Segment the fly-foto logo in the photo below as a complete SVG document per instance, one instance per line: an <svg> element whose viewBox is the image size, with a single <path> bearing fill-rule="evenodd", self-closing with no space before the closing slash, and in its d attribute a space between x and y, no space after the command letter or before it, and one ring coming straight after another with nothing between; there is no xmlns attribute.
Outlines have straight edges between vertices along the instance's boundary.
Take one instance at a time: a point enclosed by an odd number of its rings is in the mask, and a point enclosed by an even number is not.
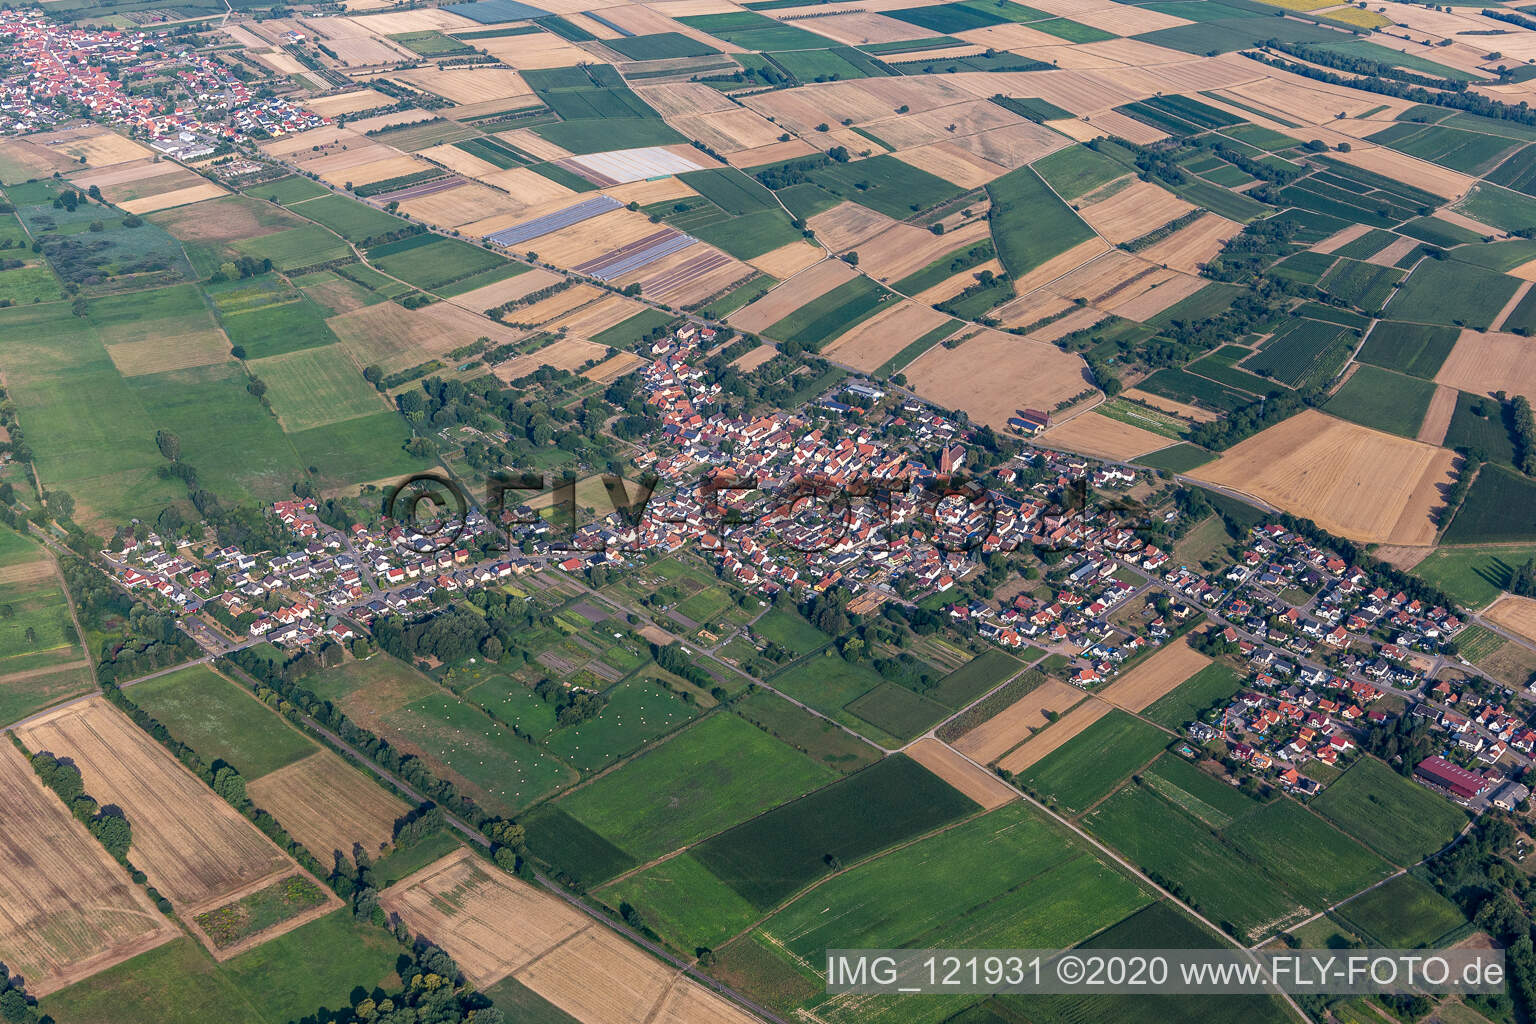
<svg viewBox="0 0 1536 1024"><path fill-rule="evenodd" d="M1083 477L1065 482L1050 501L1012 499L967 476L934 474L918 479L838 478L804 475L777 482L728 472L711 473L654 501L659 477L648 472L632 482L611 473L598 476L612 512L607 530L591 531L578 521L578 478L573 474L547 475L539 470L495 473L488 479L483 507L490 526L504 528L509 551L516 532L533 527L552 551L641 550L660 534L694 540L748 533L762 544L806 555L855 545L870 551L888 551L897 537L918 534L940 553L1009 550L1026 540L1037 548L1081 548L1091 528L1111 525L1148 539L1155 523L1150 511L1138 501L1117 496L1098 496ZM407 545L428 554L454 545L465 532L471 505L463 489L444 474L422 472L404 480L389 492L384 513L403 528ZM1000 530L1000 522L1021 523L1027 510L1030 533ZM529 503L537 499L547 514L534 511Z"/></svg>

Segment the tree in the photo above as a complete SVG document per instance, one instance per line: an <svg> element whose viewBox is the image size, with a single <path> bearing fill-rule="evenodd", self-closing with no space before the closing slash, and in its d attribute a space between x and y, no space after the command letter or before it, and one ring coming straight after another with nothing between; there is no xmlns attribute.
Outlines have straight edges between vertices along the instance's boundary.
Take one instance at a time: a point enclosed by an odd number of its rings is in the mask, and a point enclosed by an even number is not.
<svg viewBox="0 0 1536 1024"><path fill-rule="evenodd" d="M172 462L180 461L181 453L181 444L178 436L170 430L157 430L155 441L163 457Z"/></svg>

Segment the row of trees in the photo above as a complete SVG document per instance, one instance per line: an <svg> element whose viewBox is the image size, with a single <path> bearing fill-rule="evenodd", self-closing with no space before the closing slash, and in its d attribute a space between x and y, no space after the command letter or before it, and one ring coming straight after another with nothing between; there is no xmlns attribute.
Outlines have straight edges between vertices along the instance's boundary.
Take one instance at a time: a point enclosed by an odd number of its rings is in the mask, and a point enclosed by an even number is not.
<svg viewBox="0 0 1536 1024"><path fill-rule="evenodd" d="M42 782L56 793L73 814L117 861L125 865L132 840L132 831L130 823L120 808L114 805L102 806L85 791L83 779L78 767L71 762L59 760L49 752L40 752L30 757L32 768Z"/></svg>

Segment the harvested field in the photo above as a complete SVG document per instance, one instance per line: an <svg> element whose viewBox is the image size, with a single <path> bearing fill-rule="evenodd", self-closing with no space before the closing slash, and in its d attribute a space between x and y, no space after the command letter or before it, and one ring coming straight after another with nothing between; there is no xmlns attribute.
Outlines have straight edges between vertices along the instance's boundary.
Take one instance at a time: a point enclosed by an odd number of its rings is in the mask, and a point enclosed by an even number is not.
<svg viewBox="0 0 1536 1024"><path fill-rule="evenodd" d="M862 205L845 201L832 208L809 219L807 223L814 230L819 241L834 252L841 252L854 247L860 242L898 224L893 219Z"/></svg>
<svg viewBox="0 0 1536 1024"><path fill-rule="evenodd" d="M1452 199L1459 199L1465 196L1478 179L1440 165L1386 147L1353 145L1350 151L1336 154L1338 159L1357 167L1395 179Z"/></svg>
<svg viewBox="0 0 1536 1024"><path fill-rule="evenodd" d="M786 280L822 260L826 255L824 250L818 245L801 242L794 242L749 260L750 265L779 280Z"/></svg>
<svg viewBox="0 0 1536 1024"><path fill-rule="evenodd" d="M510 976L583 1024L640 1024L651 1019L690 1024L748 1024L752 1019L559 899L490 866L463 848L383 891L379 900L388 912L399 914L410 928L446 950L480 989Z"/></svg>
<svg viewBox="0 0 1536 1024"><path fill-rule="evenodd" d="M78 170L78 162L35 142L25 139L11 138L0 141L0 180L12 183L19 183L32 178L43 178L51 176L55 171Z"/></svg>
<svg viewBox="0 0 1536 1024"><path fill-rule="evenodd" d="M1178 274L1157 287L1123 301L1110 303L1108 308L1117 315L1137 321L1146 321L1205 287L1209 281L1192 275Z"/></svg>
<svg viewBox="0 0 1536 1024"><path fill-rule="evenodd" d="M1029 271L1016 280L1016 289L1021 295L1048 284L1110 251L1110 247L1101 239L1094 237L1084 241Z"/></svg>
<svg viewBox="0 0 1536 1024"><path fill-rule="evenodd" d="M567 67L592 59L591 54L550 33L539 33L474 40L475 44L511 66L525 70Z"/></svg>
<svg viewBox="0 0 1536 1024"><path fill-rule="evenodd" d="M466 309L478 313L520 298L533 292L558 283L564 279L561 275L541 268L535 268L522 274L452 297L449 301Z"/></svg>
<svg viewBox="0 0 1536 1024"><path fill-rule="evenodd" d="M936 346L903 369L911 389L942 406L966 411L972 420L1002 431L1019 408L1050 409L1090 388L1082 360L1050 345L987 328L952 350Z"/></svg>
<svg viewBox="0 0 1536 1024"><path fill-rule="evenodd" d="M243 197L232 197L197 208L186 208L163 212L149 218L182 241L225 243L255 238L304 225L304 221L278 211L268 204Z"/></svg>
<svg viewBox="0 0 1536 1024"><path fill-rule="evenodd" d="M732 362L731 366L743 373L748 373L770 360L777 354L777 349L772 345L764 343L752 349Z"/></svg>
<svg viewBox="0 0 1536 1024"><path fill-rule="evenodd" d="M479 336L491 337L493 346L518 341L524 333L503 327L451 303L438 302L417 310L406 310L392 303L382 303L330 318L327 323L359 365L377 364L388 373L411 367L448 352Z"/></svg>
<svg viewBox="0 0 1536 1024"><path fill-rule="evenodd" d="M496 133L492 137L507 143L540 160L558 160L571 155L566 149L544 139L528 129L514 129Z"/></svg>
<svg viewBox="0 0 1536 1024"><path fill-rule="evenodd" d="M762 298L730 316L727 321L739 331L758 332L779 321L816 298L857 276L857 272L841 260L823 260L814 266L779 285Z"/></svg>
<svg viewBox="0 0 1536 1024"><path fill-rule="evenodd" d="M581 374L589 379L603 383L607 383L645 364L647 360L635 354L619 352Z"/></svg>
<svg viewBox="0 0 1536 1024"><path fill-rule="evenodd" d="M575 267L655 234L662 229L643 214L620 208L581 221L540 236L525 246L538 252L540 260L565 267ZM516 246L523 249L523 242Z"/></svg>
<svg viewBox="0 0 1536 1024"><path fill-rule="evenodd" d="M1514 595L1504 595L1482 613L1483 617L1501 627L1536 643L1536 600Z"/></svg>
<svg viewBox="0 0 1536 1024"><path fill-rule="evenodd" d="M1370 232L1372 228L1368 225L1362 224L1351 224L1332 235L1311 246L1311 251L1322 254L1331 254L1348 243Z"/></svg>
<svg viewBox="0 0 1536 1024"><path fill-rule="evenodd" d="M349 122L350 126L361 132L366 132L394 126L414 123L423 120L423 113L416 109L407 109L373 116Z"/></svg>
<svg viewBox="0 0 1536 1024"><path fill-rule="evenodd" d="M733 166L740 168L748 168L816 154L816 149L798 138L788 141L767 143L741 151L729 154L728 162ZM775 140L781 132L774 126L769 124L772 135Z"/></svg>
<svg viewBox="0 0 1536 1024"><path fill-rule="evenodd" d="M1456 408L1458 393L1455 388L1438 385L1418 432L1416 439L1425 443L1437 446L1442 445Z"/></svg>
<svg viewBox="0 0 1536 1024"><path fill-rule="evenodd" d="M593 285L582 283L562 290L528 306L519 307L508 314L513 322L541 326L585 305L610 294L604 290Z"/></svg>
<svg viewBox="0 0 1536 1024"><path fill-rule="evenodd" d="M1437 383L1478 395L1488 395L1499 390L1536 399L1536 348L1530 339L1515 334L1463 330L1454 347L1435 377Z"/></svg>
<svg viewBox="0 0 1536 1024"><path fill-rule="evenodd" d="M1012 170L1035 161L1070 144L1070 140L1057 132L1029 121L1019 122L959 138L942 144L971 154L974 158Z"/></svg>
<svg viewBox="0 0 1536 1024"><path fill-rule="evenodd" d="M669 120L676 117L692 116L738 109L735 104L719 91L701 83L689 82L678 82L662 85L646 86L642 85L635 87L634 91L663 117Z"/></svg>
<svg viewBox="0 0 1536 1024"><path fill-rule="evenodd" d="M31 136L28 141L65 155L78 165L83 158L85 166L93 168L152 158L156 155L153 150L101 126L91 125L87 127L46 133Z"/></svg>
<svg viewBox="0 0 1536 1024"><path fill-rule="evenodd" d="M640 283L645 294L654 300L676 305L687 305L701 302L730 288L754 274L752 268L710 247L695 245L644 267L639 271L614 280L615 285L626 286L630 283Z"/></svg>
<svg viewBox="0 0 1536 1024"><path fill-rule="evenodd" d="M1140 145L1150 145L1168 138L1167 134L1145 123L1111 109L1095 112L1092 117L1090 137L1108 135L1127 139ZM1062 130L1072 134L1064 126Z"/></svg>
<svg viewBox="0 0 1536 1024"><path fill-rule="evenodd" d="M308 19L296 19L296 26L314 38L325 40L327 47L337 54L338 61L347 66L360 66L395 63L418 57L412 51L385 38L370 27L354 19L340 18ZM276 32L266 32L269 36L280 39Z"/></svg>
<svg viewBox="0 0 1536 1024"><path fill-rule="evenodd" d="M1079 216L1107 240L1116 245L1131 241L1157 229L1194 209L1192 205L1151 183L1137 180L1100 202L1080 207Z"/></svg>
<svg viewBox="0 0 1536 1024"><path fill-rule="evenodd" d="M923 736L902 751L951 786L989 811L1015 799L1019 795L998 777L959 754L936 738Z"/></svg>
<svg viewBox="0 0 1536 1024"><path fill-rule="evenodd" d="M81 771L86 791L102 803L120 806L133 826L133 858L185 920L229 902L240 891L295 872L298 865L154 741L102 699L94 698L59 709L16 730L30 750L71 758Z"/></svg>
<svg viewBox="0 0 1536 1024"><path fill-rule="evenodd" d="M465 176L482 179L501 170L497 165L474 155L450 143L446 143L418 151L417 155Z"/></svg>
<svg viewBox="0 0 1536 1024"><path fill-rule="evenodd" d="M391 73L390 78L416 87L457 103L469 104L514 97L532 97L533 93L517 71L505 68L449 68L441 70L429 67ZM494 43L499 40L476 40L477 45Z"/></svg>
<svg viewBox="0 0 1536 1024"><path fill-rule="evenodd" d="M252 801L275 816L288 832L324 863L330 863L331 854L337 850L351 859L356 843L374 860L391 845L394 822L411 810L410 806L395 797L329 750L321 750L247 784Z"/></svg>
<svg viewBox="0 0 1536 1024"><path fill-rule="evenodd" d="M1232 447L1215 462L1190 471L1191 476L1250 495L1299 516L1310 518L1324 529L1357 541L1409 545L1432 544L1436 530L1429 513L1442 501L1441 489L1450 485L1453 456L1449 451L1348 423L1309 409Z"/></svg>
<svg viewBox="0 0 1536 1024"><path fill-rule="evenodd" d="M1084 699L1084 691L1059 680L1048 679L1015 703L968 732L955 743L956 749L978 763L988 764L998 759L1034 733L1051 723L1045 712L1061 715Z"/></svg>
<svg viewBox="0 0 1536 1024"><path fill-rule="evenodd" d="M462 848L383 891L379 900L388 912L399 914L412 929L449 953L468 977L483 988L523 967L592 923L583 914L552 896L524 884L484 862L467 849Z"/></svg>
<svg viewBox="0 0 1536 1024"><path fill-rule="evenodd" d="M1199 422L1209 422L1218 418L1218 414L1210 410L1180 402L1131 387L1123 393L1125 397L1179 417Z"/></svg>
<svg viewBox="0 0 1536 1024"><path fill-rule="evenodd" d="M135 180L117 185L104 186L101 190L103 195L108 201L120 206L127 201L137 200L210 183L199 176L179 167L172 167L168 173L161 164L162 172L151 177L139 177ZM115 168L106 168L108 173Z"/></svg>
<svg viewBox="0 0 1536 1024"><path fill-rule="evenodd" d="M897 158L911 165L966 189L978 188L1007 172L1009 168L974 155L956 143L947 141L895 153Z"/></svg>
<svg viewBox="0 0 1536 1024"><path fill-rule="evenodd" d="M400 154L386 146L373 146L339 153L310 162L308 168L330 184L340 186L350 181L356 187L437 169L431 164L412 156Z"/></svg>
<svg viewBox="0 0 1536 1024"><path fill-rule="evenodd" d="M931 308L904 299L860 324L840 337L825 349L824 356L866 372L871 372L898 354L908 345L949 321L950 317Z"/></svg>
<svg viewBox="0 0 1536 1024"><path fill-rule="evenodd" d="M804 25L818 34L847 45L875 44L929 38L932 34L930 30L877 14L865 12L857 12L813 19Z"/></svg>
<svg viewBox="0 0 1536 1024"><path fill-rule="evenodd" d="M586 306L547 325L545 330L563 330L574 336L590 338L646 310L645 306L632 300L608 293Z"/></svg>
<svg viewBox="0 0 1536 1024"><path fill-rule="evenodd" d="M506 194L475 182L467 182L459 186L417 198L402 201L399 208L401 213L446 228L456 228L498 214L520 213L526 208L520 201Z"/></svg>
<svg viewBox="0 0 1536 1024"><path fill-rule="evenodd" d="M1138 253L1145 260L1191 274L1197 274L1203 264L1215 256L1226 241L1242 231L1243 225L1209 213L1171 235Z"/></svg>
<svg viewBox="0 0 1536 1024"><path fill-rule="evenodd" d="M607 347L577 338L567 338L555 342L527 355L518 356L493 368L495 375L503 381L512 381L527 375L542 366L550 366L557 369L576 371L589 361L603 361L607 355Z"/></svg>
<svg viewBox="0 0 1536 1024"><path fill-rule="evenodd" d="M1115 680L1097 695L1101 699L1130 712L1140 712L1211 663L1210 659L1179 639L1172 642Z"/></svg>
<svg viewBox="0 0 1536 1024"><path fill-rule="evenodd" d="M944 256L988 238L987 223L978 219L942 236L907 224L896 224L865 242L859 247L860 269L875 279L888 284L906 277Z"/></svg>
<svg viewBox="0 0 1536 1024"><path fill-rule="evenodd" d="M1022 772L1064 745L1112 710L1112 706L1099 700L1090 698L1029 739L998 763L998 767L1014 773Z"/></svg>
<svg viewBox="0 0 1536 1024"><path fill-rule="evenodd" d="M1051 427L1039 437L1044 443L1102 458L1124 461L1168 446L1175 442L1168 437L1089 411Z"/></svg>
<svg viewBox="0 0 1536 1024"><path fill-rule="evenodd" d="M210 330L169 337L163 337L106 345L107 352L120 373L127 377L209 365L230 360L230 344L222 332Z"/></svg>
<svg viewBox="0 0 1536 1024"><path fill-rule="evenodd" d="M318 97L311 97L303 102L306 107L326 117L334 117L385 106L393 105L396 101L389 96L371 89L366 88Z"/></svg>
<svg viewBox="0 0 1536 1024"><path fill-rule="evenodd" d="M110 187L129 184L147 179L166 175L168 170L191 176L195 180L205 180L173 165L168 168L164 162L156 162L152 158L117 164L105 168L85 170L68 176L69 180L83 191L94 185L104 190Z"/></svg>
<svg viewBox="0 0 1536 1024"><path fill-rule="evenodd" d="M141 214L192 204L227 194L221 186L208 182L152 196L118 203L119 207L128 213Z"/></svg>
<svg viewBox="0 0 1536 1024"><path fill-rule="evenodd" d="M8 743L0 751L0 885L0 957L14 975L24 976L29 994L41 997L176 937L179 932L150 902L147 896L38 779L24 755Z"/></svg>

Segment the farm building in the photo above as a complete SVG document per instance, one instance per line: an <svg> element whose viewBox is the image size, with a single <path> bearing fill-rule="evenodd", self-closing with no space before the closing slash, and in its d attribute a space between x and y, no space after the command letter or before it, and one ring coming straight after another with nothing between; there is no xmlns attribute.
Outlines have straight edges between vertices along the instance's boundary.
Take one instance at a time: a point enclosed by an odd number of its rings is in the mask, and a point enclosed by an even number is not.
<svg viewBox="0 0 1536 1024"><path fill-rule="evenodd" d="M1488 781L1482 776L1462 768L1438 756L1433 756L1425 759L1416 766L1415 773L1418 778L1430 785L1443 790L1460 799L1467 800L1474 799L1488 789Z"/></svg>

